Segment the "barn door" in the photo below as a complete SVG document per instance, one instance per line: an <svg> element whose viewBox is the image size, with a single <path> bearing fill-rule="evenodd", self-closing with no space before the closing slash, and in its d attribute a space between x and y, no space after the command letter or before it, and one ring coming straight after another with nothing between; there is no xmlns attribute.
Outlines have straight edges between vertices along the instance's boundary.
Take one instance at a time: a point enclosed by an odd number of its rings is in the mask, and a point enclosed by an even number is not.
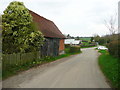
<svg viewBox="0 0 120 90"><path fill-rule="evenodd" d="M59 39L55 39L54 41L54 45L53 52L54 50L53 54L54 56L58 56L59 54Z"/></svg>

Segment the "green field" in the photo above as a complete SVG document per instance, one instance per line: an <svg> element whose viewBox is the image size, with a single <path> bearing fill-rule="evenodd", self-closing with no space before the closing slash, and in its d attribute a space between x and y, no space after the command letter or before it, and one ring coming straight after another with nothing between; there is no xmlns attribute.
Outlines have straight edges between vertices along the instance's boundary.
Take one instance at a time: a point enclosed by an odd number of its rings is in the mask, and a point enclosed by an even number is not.
<svg viewBox="0 0 120 90"><path fill-rule="evenodd" d="M81 37L80 40L91 41L91 37Z"/></svg>

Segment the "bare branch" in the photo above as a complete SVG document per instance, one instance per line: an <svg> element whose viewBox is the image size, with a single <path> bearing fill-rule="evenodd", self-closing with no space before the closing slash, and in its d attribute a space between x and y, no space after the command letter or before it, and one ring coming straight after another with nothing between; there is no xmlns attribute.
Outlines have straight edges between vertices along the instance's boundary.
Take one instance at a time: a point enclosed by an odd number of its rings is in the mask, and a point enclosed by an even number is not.
<svg viewBox="0 0 120 90"><path fill-rule="evenodd" d="M116 25L115 27L116 24L116 20L117 14L116 12L114 16L110 16L110 18L107 22L107 20L104 20L104 23L105 25L109 30L111 34L115 34L118 28L116 30Z"/></svg>

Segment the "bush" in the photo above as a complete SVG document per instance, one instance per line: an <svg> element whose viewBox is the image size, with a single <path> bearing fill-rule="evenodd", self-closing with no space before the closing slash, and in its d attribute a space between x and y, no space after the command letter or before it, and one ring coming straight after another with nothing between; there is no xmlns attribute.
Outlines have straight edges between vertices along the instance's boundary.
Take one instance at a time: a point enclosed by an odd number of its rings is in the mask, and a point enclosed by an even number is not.
<svg viewBox="0 0 120 90"><path fill-rule="evenodd" d="M106 41L104 38L100 38L98 42L100 46L101 45L103 45L107 42Z"/></svg>
<svg viewBox="0 0 120 90"><path fill-rule="evenodd" d="M80 48L80 47L75 46L71 46L69 52L72 53L76 53L81 51Z"/></svg>
<svg viewBox="0 0 120 90"><path fill-rule="evenodd" d="M37 24L34 23L31 15L29 12L29 11L24 5L22 2L14 1L10 3L8 7L4 10L4 14L2 16L2 53L7 54L19 53L23 53L32 52L40 50L40 48L43 44L44 42L44 38L43 34L39 31L38 30Z"/></svg>
<svg viewBox="0 0 120 90"><path fill-rule="evenodd" d="M108 50L110 54L116 57L120 58L120 51L119 53L120 49L120 40L116 40L111 42L108 44Z"/></svg>
<svg viewBox="0 0 120 90"><path fill-rule="evenodd" d="M82 42L81 47L91 47L96 46L96 43L94 42L90 42L92 43L83 43Z"/></svg>
<svg viewBox="0 0 120 90"><path fill-rule="evenodd" d="M70 45L69 44L65 44L65 48L70 48Z"/></svg>

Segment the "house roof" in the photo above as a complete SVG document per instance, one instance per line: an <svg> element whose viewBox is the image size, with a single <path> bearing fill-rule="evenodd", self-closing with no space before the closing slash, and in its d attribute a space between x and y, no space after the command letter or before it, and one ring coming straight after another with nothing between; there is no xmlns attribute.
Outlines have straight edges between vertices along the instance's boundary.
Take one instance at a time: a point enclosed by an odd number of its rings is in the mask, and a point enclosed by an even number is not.
<svg viewBox="0 0 120 90"><path fill-rule="evenodd" d="M39 30L42 32L45 37L58 38L65 38L65 37L54 23L54 22L51 21L41 16L30 10L29 11L33 18L33 21L37 23L38 25Z"/></svg>

